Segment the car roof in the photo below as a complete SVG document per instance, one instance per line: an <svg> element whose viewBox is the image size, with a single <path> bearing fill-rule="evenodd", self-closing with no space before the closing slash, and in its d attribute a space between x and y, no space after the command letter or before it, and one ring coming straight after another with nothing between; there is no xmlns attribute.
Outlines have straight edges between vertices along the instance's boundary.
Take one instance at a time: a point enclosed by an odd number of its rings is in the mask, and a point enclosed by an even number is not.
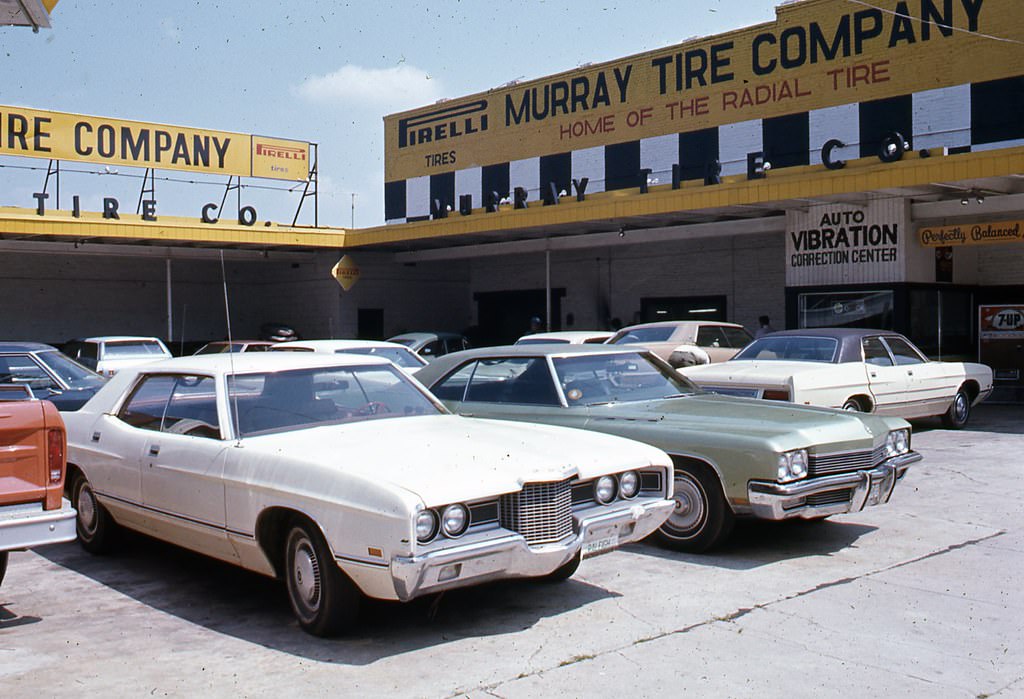
<svg viewBox="0 0 1024 699"><path fill-rule="evenodd" d="M97 336L78 339L74 341L85 342L97 342L120 341L144 341L161 342L158 338L151 336Z"/></svg>
<svg viewBox="0 0 1024 699"><path fill-rule="evenodd" d="M41 343L33 342L5 341L0 343L0 353L23 352L31 352L57 350L53 346Z"/></svg>
<svg viewBox="0 0 1024 699"><path fill-rule="evenodd" d="M454 366L470 360L493 357L525 357L548 356L559 357L581 355L626 354L645 353L646 349L633 345L622 346L599 344L537 344L533 345L508 345L479 348L450 353L436 359L413 374L424 383L435 380L446 373Z"/></svg>
<svg viewBox="0 0 1024 699"><path fill-rule="evenodd" d="M355 349L362 348L389 348L410 351L407 346L395 342L349 339L328 339L324 340L302 340L273 343L272 348L281 348L285 349L293 347L302 349L323 350Z"/></svg>
<svg viewBox="0 0 1024 699"><path fill-rule="evenodd" d="M298 352L258 352L254 353L229 353L185 356L149 363L132 369L148 373L175 372L206 374L233 374L281 371L292 369L315 368L337 366L341 367L373 365L392 365L387 359L370 355L341 355Z"/></svg>
<svg viewBox="0 0 1024 699"><path fill-rule="evenodd" d="M790 336L819 337L840 338L855 337L859 338L867 336L884 335L901 335L900 333L889 330L854 328L807 328L805 329L798 329L777 331L764 336L766 337L777 336Z"/></svg>
<svg viewBox="0 0 1024 699"><path fill-rule="evenodd" d="M659 321L629 325L622 328L617 332L625 331L637 328L675 327L686 326L722 326L740 328L744 328L740 324L722 321L698 320L672 320L670 321Z"/></svg>
<svg viewBox="0 0 1024 699"><path fill-rule="evenodd" d="M604 331L600 330L586 331L578 331L555 331L529 334L521 336L518 341L526 340L559 339L563 339L567 340L606 337L610 337L616 334L612 331Z"/></svg>
<svg viewBox="0 0 1024 699"><path fill-rule="evenodd" d="M392 341L398 338L413 340L427 340L437 338L437 339L458 338L462 337L459 333L441 331L437 332L412 332L399 334L387 339Z"/></svg>

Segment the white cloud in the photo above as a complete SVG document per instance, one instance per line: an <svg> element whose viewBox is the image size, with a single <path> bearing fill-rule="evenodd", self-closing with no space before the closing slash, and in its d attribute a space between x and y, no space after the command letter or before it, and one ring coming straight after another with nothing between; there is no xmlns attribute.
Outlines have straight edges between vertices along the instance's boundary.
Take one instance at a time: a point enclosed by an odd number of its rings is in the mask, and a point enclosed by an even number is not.
<svg viewBox="0 0 1024 699"><path fill-rule="evenodd" d="M384 69L370 68L349 64L331 73L307 77L296 89L297 94L310 101L350 107L365 106L397 111L435 102L442 94L442 85L424 70L412 66L402 65Z"/></svg>

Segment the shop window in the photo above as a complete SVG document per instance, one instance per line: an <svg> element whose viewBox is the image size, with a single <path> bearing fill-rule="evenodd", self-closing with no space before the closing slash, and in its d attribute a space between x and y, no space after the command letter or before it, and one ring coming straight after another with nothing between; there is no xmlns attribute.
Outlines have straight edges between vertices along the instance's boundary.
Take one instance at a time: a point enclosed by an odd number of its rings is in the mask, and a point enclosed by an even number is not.
<svg viewBox="0 0 1024 699"><path fill-rule="evenodd" d="M893 330L894 295L892 291L863 291L859 292L825 292L800 294L798 298L798 328L838 327L875 328L885 330Z"/></svg>

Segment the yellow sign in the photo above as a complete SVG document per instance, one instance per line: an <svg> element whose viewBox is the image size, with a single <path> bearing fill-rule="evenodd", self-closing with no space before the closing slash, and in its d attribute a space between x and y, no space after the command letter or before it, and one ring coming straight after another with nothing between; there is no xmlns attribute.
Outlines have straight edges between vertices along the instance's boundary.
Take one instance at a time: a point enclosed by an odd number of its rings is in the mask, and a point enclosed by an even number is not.
<svg viewBox="0 0 1024 699"><path fill-rule="evenodd" d="M1022 234L1022 226L1024 220L987 223L975 223L936 227L921 227L917 233L922 246L931 247L958 246L1015 242L1024 241Z"/></svg>
<svg viewBox="0 0 1024 699"><path fill-rule="evenodd" d="M305 180L310 174L310 146L307 142L252 136L252 176L257 177L291 180Z"/></svg>
<svg viewBox="0 0 1024 699"><path fill-rule="evenodd" d="M240 133L215 131L6 106L0 106L0 155L31 157L147 168L178 170L224 175L265 177L303 181L308 175L309 143L262 138ZM296 166L300 161L306 164L305 169Z"/></svg>
<svg viewBox="0 0 1024 699"><path fill-rule="evenodd" d="M360 271L357 265L348 255L344 255L334 266L331 271L332 275L341 286L344 291L350 290L358 280L360 276Z"/></svg>
<svg viewBox="0 0 1024 699"><path fill-rule="evenodd" d="M1024 18L1020 0L950 1L944 0L851 2L847 0L809 0L778 6L775 21L522 83L510 84L490 91L385 117L385 181L399 180L754 120L1017 76L1024 74ZM657 22L657 16L641 17L637 21Z"/></svg>

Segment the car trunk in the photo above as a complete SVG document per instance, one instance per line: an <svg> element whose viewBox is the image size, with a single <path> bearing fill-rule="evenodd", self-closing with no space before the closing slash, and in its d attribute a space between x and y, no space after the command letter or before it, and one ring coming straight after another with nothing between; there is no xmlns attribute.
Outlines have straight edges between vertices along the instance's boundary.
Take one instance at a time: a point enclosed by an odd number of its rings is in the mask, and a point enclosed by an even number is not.
<svg viewBox="0 0 1024 699"><path fill-rule="evenodd" d="M36 400L0 401L0 506L6 505L41 502L46 510L60 509L65 468L66 436L60 415L50 402Z"/></svg>

